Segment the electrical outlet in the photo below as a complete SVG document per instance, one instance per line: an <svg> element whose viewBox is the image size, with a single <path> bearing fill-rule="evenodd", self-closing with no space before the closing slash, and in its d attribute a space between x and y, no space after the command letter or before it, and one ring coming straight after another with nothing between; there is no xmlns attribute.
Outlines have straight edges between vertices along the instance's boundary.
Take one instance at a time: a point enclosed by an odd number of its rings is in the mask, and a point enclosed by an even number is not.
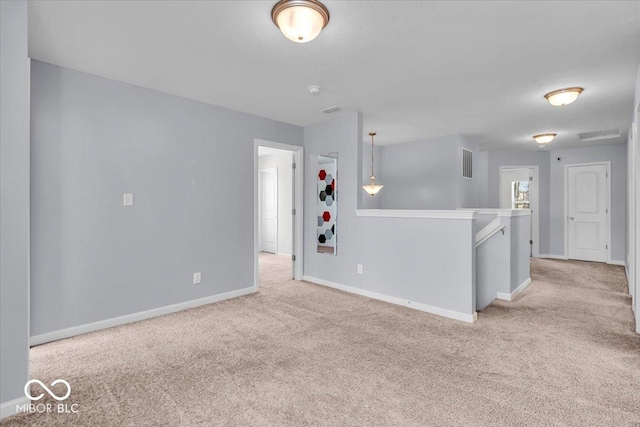
<svg viewBox="0 0 640 427"><path fill-rule="evenodd" d="M290 247L290 240L287 240L287 244L286 242L287 247Z"/></svg>
<svg viewBox="0 0 640 427"><path fill-rule="evenodd" d="M193 284L200 284L201 282L201 273L199 272L197 272L193 274Z"/></svg>
<svg viewBox="0 0 640 427"><path fill-rule="evenodd" d="M134 202L133 201L133 194L131 193L124 193L123 196L123 206L133 206Z"/></svg>
<svg viewBox="0 0 640 427"><path fill-rule="evenodd" d="M359 274L363 274L363 266L362 264L358 264L357 267L357 273Z"/></svg>

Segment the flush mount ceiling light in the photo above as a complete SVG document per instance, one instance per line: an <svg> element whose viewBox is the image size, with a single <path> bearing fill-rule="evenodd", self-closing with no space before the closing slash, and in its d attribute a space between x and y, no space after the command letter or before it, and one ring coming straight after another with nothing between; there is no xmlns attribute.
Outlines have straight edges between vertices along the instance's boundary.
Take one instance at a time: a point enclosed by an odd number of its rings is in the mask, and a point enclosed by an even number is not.
<svg viewBox="0 0 640 427"><path fill-rule="evenodd" d="M271 14L274 23L289 40L299 43L306 43L316 38L324 27L328 24L330 16L328 10L323 4L316 0L280 0L273 8Z"/></svg>
<svg viewBox="0 0 640 427"><path fill-rule="evenodd" d="M546 144L551 142L557 135L556 133L544 133L546 134L542 134L534 135L533 138L538 144Z"/></svg>
<svg viewBox="0 0 640 427"><path fill-rule="evenodd" d="M564 106L573 103L577 98L583 91L583 88L577 87L572 87L554 91L549 93L544 96L552 106Z"/></svg>
<svg viewBox="0 0 640 427"><path fill-rule="evenodd" d="M383 187L383 185L375 185L374 164L374 136L377 134L374 132L370 132L369 134L371 137L371 169L370 184L362 186L365 191L372 196L378 193Z"/></svg>

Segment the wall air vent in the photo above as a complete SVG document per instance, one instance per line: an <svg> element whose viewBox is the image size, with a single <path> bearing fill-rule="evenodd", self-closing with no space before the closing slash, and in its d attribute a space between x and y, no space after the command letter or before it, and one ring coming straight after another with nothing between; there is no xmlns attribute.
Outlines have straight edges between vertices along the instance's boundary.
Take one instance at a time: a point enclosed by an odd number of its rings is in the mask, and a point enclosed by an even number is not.
<svg viewBox="0 0 640 427"><path fill-rule="evenodd" d="M462 148L462 178L471 179L473 178L473 168L472 163L473 151Z"/></svg>
<svg viewBox="0 0 640 427"><path fill-rule="evenodd" d="M612 130L607 130L591 132L579 133L578 135L580 142L585 142L610 139L616 138L620 137L621 133L620 129L610 129Z"/></svg>
<svg viewBox="0 0 640 427"><path fill-rule="evenodd" d="M322 110L322 112L327 113L325 114L330 114L340 110L340 107L336 106L334 106Z"/></svg>

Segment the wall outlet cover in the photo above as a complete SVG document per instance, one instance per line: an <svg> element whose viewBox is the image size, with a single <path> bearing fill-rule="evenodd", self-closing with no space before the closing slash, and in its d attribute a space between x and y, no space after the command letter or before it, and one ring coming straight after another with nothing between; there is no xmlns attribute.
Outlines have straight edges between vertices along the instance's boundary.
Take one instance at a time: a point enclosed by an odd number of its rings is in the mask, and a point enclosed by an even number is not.
<svg viewBox="0 0 640 427"><path fill-rule="evenodd" d="M200 284L201 282L201 273L199 272L197 272L193 274L193 284Z"/></svg>
<svg viewBox="0 0 640 427"><path fill-rule="evenodd" d="M363 266L362 264L358 264L357 267L357 273L359 274L363 274Z"/></svg>
<svg viewBox="0 0 640 427"><path fill-rule="evenodd" d="M123 206L133 206L134 202L133 199L133 194L131 193L124 193L123 196Z"/></svg>

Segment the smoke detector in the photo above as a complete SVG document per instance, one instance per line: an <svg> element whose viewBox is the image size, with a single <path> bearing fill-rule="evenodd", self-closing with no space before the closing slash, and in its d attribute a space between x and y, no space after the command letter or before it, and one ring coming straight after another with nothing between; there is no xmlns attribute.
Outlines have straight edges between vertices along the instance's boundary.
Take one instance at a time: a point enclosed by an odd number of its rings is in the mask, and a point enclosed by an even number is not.
<svg viewBox="0 0 640 427"><path fill-rule="evenodd" d="M308 87L310 94L316 96L320 94L321 87L314 85Z"/></svg>

